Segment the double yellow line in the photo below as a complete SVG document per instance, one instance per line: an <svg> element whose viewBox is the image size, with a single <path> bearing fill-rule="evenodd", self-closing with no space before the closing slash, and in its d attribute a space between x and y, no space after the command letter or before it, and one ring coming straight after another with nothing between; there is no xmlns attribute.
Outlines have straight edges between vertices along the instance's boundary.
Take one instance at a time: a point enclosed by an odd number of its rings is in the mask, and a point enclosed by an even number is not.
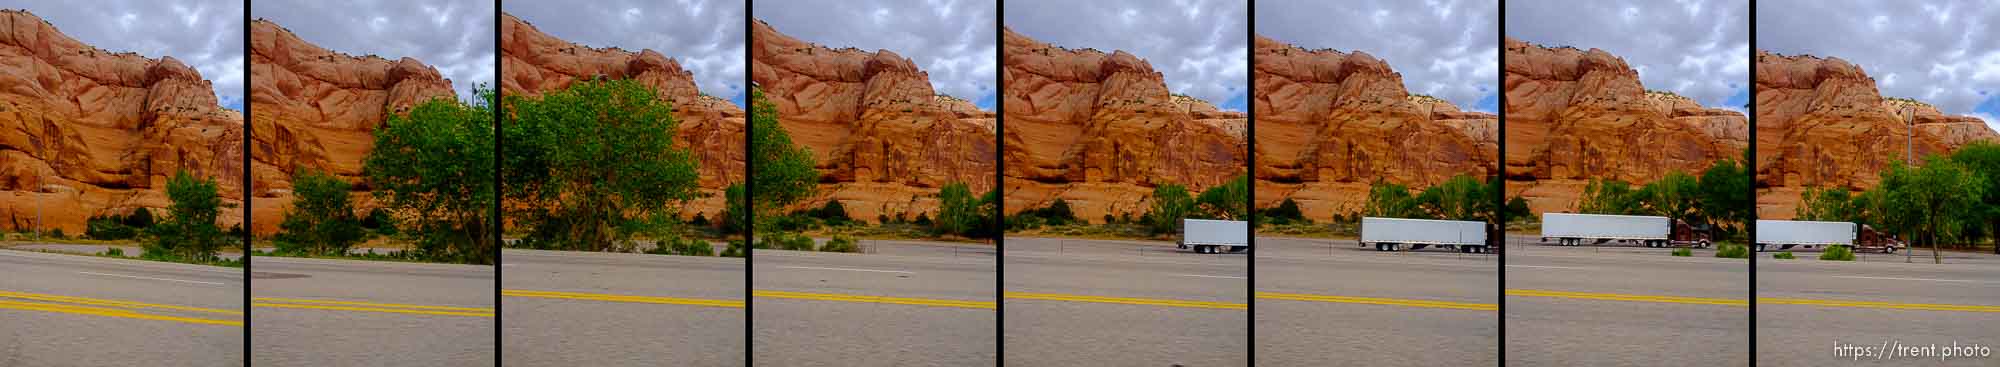
<svg viewBox="0 0 2000 367"><path fill-rule="evenodd" d="M306 309L410 314L476 317L494 317L494 311L490 308L414 305L362 302L300 299L269 297L254 297L252 307Z"/></svg>
<svg viewBox="0 0 2000 367"><path fill-rule="evenodd" d="M1615 301L1666 303L1714 305L1729 306L1748 306L1746 301L1739 299L1709 298L1666 296L1636 295L1626 294L1574 292L1541 290L1511 289L1504 291L1507 296L1540 297Z"/></svg>
<svg viewBox="0 0 2000 367"><path fill-rule="evenodd" d="M547 291L521 290L502 290L503 296L602 301L659 304L669 304L737 308L744 308L744 302L732 300L701 299L647 296L606 294Z"/></svg>
<svg viewBox="0 0 2000 367"><path fill-rule="evenodd" d="M238 326L244 325L240 320L229 320L174 316L143 313L138 311L150 309L220 314L241 316L241 312L215 309L79 297L6 291L0 291L0 309L9 309L123 318L182 322L200 324Z"/></svg>
<svg viewBox="0 0 2000 367"><path fill-rule="evenodd" d="M1404 299L1340 296L1262 292L1256 292L1257 298L1266 299L1318 302L1365 304L1451 309L1486 311L1498 311L1498 304L1473 303Z"/></svg>
<svg viewBox="0 0 2000 367"><path fill-rule="evenodd" d="M969 301L961 300L912 298L840 294L814 293L780 291L753 291L752 295L756 297L813 300L889 304L982 309L996 309L996 302Z"/></svg>
<svg viewBox="0 0 2000 367"><path fill-rule="evenodd" d="M1094 296L1044 293L1006 292L1005 297L1009 299L1043 300L1056 301L1120 304L1215 309L1235 309L1240 310L1247 309L1247 304L1241 303L1214 302L1140 298Z"/></svg>

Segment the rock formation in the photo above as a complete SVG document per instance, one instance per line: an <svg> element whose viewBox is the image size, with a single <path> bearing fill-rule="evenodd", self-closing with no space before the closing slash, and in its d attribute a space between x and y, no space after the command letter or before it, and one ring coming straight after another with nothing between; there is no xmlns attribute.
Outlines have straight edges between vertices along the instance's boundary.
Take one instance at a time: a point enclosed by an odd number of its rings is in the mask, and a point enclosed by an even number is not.
<svg viewBox="0 0 2000 367"><path fill-rule="evenodd" d="M358 209L374 208L362 170L362 163L374 143L373 131L394 114L404 113L433 98L456 98L451 83L434 68L411 58L390 60L374 56L351 56L317 47L271 21L259 19L251 23L251 71L250 98L252 142L252 233L273 234L291 207L293 175L302 169L326 172L356 185L352 197L359 202Z"/></svg>
<svg viewBox="0 0 2000 367"><path fill-rule="evenodd" d="M1047 206L1056 199L1064 199L1080 219L1100 223L1105 215L1141 215L1149 210L1151 189L1160 184L1177 183L1195 192L1225 182L1246 172L1246 114L1222 111L1206 101L1170 93L1161 74L1145 61L1124 51L1073 50L1044 43L1005 28L1004 32L1003 109L1006 114L1006 209L1011 212Z"/></svg>
<svg viewBox="0 0 2000 367"><path fill-rule="evenodd" d="M1509 38L1504 43L1506 137L1504 167L1508 196L1524 196L1533 212L1572 212L1590 178L1615 179L1642 185L1675 170L1697 175L1719 159L1741 159L1747 147L1749 128L1744 115L1734 111L1703 107L1689 99L1668 93L1649 92L1641 85L1638 73L1617 56L1596 48L1586 51L1570 47L1550 48Z"/></svg>
<svg viewBox="0 0 2000 367"><path fill-rule="evenodd" d="M753 24L751 43L752 78L776 107L779 121L795 142L812 150L822 176L817 195L797 207L818 206L829 200L839 200L852 218L873 222L881 216L913 218L922 212L935 217L938 188L953 182L966 183L976 195L993 189L995 168L995 115L965 100L935 92L926 72L919 70L912 61L887 50L869 52L851 48L838 49L817 45L782 34L760 19Z"/></svg>
<svg viewBox="0 0 2000 367"><path fill-rule="evenodd" d="M1973 141L2000 139L1981 119L1968 116L1946 116L1930 105L1910 100L1885 99L1879 94L1874 80L1859 67L1838 58L1821 58L1807 55L1789 56L1760 51L1756 54L1755 98L1757 118L1757 161L1758 213L1760 218L1793 219L1801 193L1808 187L1844 188L1859 191L1878 185L1880 171L1902 158L1944 154Z"/></svg>
<svg viewBox="0 0 2000 367"><path fill-rule="evenodd" d="M165 182L179 170L217 181L223 202L234 207L223 209L219 223L226 228L242 222L243 120L241 113L219 107L212 84L195 70L168 55L154 60L129 52L116 53L91 47L61 33L55 26L26 11L0 10L0 229L25 230L34 228L38 213L44 229L59 229L72 236L84 234L88 216L128 213L137 208L150 208L159 216L170 203L165 193Z"/></svg>
<svg viewBox="0 0 2000 367"><path fill-rule="evenodd" d="M510 14L503 14L501 24L501 92L507 95L537 96L542 93L566 88L576 81L600 76L634 80L652 89L661 100L671 104L678 123L675 146L690 150L698 162L702 198L689 203L681 212L689 218L699 213L710 219L720 217L725 207L723 192L728 185L743 181L745 149L744 111L727 100L703 94L696 86L692 73L682 68L678 62L653 50L630 51L617 48L591 48L557 38Z"/></svg>
<svg viewBox="0 0 2000 367"><path fill-rule="evenodd" d="M1296 201L1308 217L1323 220L1333 215L1358 212L1366 200L1370 184L1377 179L1418 188L1433 186L1462 173L1483 180L1498 175L1498 118L1493 114L1463 111L1439 98L1408 94L1401 78L1387 63L1362 51L1309 50L1260 36L1256 38L1255 92L1254 107L1259 113L1257 124L1257 207L1272 207L1288 197Z"/></svg>

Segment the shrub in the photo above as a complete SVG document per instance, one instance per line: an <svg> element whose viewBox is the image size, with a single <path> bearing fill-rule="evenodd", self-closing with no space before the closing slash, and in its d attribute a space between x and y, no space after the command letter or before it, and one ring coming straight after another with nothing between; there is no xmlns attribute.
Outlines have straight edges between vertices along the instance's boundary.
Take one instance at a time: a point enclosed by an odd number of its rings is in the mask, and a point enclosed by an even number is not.
<svg viewBox="0 0 2000 367"><path fill-rule="evenodd" d="M179 171L168 181L166 189L170 202L168 219L148 229L152 240L145 244L144 257L151 259L205 262L213 261L215 254L224 243L222 230L214 223L219 216L222 204L219 198L217 184L212 179L199 179L185 171Z"/></svg>
<svg viewBox="0 0 2000 367"><path fill-rule="evenodd" d="M1791 252L1787 251L1785 252L1781 252L1773 254L1773 259L1795 259L1795 255Z"/></svg>
<svg viewBox="0 0 2000 367"><path fill-rule="evenodd" d="M364 221L354 216L348 193L351 185L325 173L301 170L295 176L294 188L296 195L292 208L280 225L281 231L276 237L280 252L305 254L321 256L346 254L349 248L365 239L368 234L364 229Z"/></svg>
<svg viewBox="0 0 2000 367"><path fill-rule="evenodd" d="M1820 260L1841 261L1853 261L1855 257L1851 250L1846 246L1832 246L1827 248L1820 256Z"/></svg>
<svg viewBox="0 0 2000 367"><path fill-rule="evenodd" d="M122 219L122 223L126 226L142 230L151 227L155 222L154 217L150 214L150 210L146 208L138 208Z"/></svg>
<svg viewBox="0 0 2000 367"><path fill-rule="evenodd" d="M110 247L102 254L106 256L120 257L124 257L125 255L122 248L116 247Z"/></svg>
<svg viewBox="0 0 2000 367"><path fill-rule="evenodd" d="M729 240L726 247L719 255L723 257L745 257L744 240Z"/></svg>
<svg viewBox="0 0 2000 367"><path fill-rule="evenodd" d="M1677 248L1672 251L1672 256L1687 257L1692 256L1692 250L1685 248Z"/></svg>
<svg viewBox="0 0 2000 367"><path fill-rule="evenodd" d="M643 251L648 254L696 256L715 256L714 248L707 241L679 236L670 236L658 241L653 248Z"/></svg>
<svg viewBox="0 0 2000 367"><path fill-rule="evenodd" d="M697 213L689 222L690 226L691 225L702 227L708 227L713 224L701 213Z"/></svg>
<svg viewBox="0 0 2000 367"><path fill-rule="evenodd" d="M117 215L91 216L87 221L86 236L92 239L103 240L119 240L130 239L137 236L141 229L129 226Z"/></svg>
<svg viewBox="0 0 2000 367"><path fill-rule="evenodd" d="M844 235L835 235L827 242L820 247L818 251L825 252L831 252L854 253L860 252L857 242L854 238Z"/></svg>
<svg viewBox="0 0 2000 367"><path fill-rule="evenodd" d="M814 251L814 241L810 238L802 235L791 233L775 233L763 236L757 245L757 248L776 249L796 251Z"/></svg>
<svg viewBox="0 0 2000 367"><path fill-rule="evenodd" d="M1743 245L1730 243L1722 243L1717 245L1716 257L1727 258L1734 258L1747 259L1749 256L1749 248Z"/></svg>
<svg viewBox="0 0 2000 367"><path fill-rule="evenodd" d="M915 220L914 220L912 224L928 227L933 225L934 223L928 216L926 213L919 213Z"/></svg>
<svg viewBox="0 0 2000 367"><path fill-rule="evenodd" d="M63 239L68 238L61 228L53 228L48 232L47 236L51 238L59 239Z"/></svg>

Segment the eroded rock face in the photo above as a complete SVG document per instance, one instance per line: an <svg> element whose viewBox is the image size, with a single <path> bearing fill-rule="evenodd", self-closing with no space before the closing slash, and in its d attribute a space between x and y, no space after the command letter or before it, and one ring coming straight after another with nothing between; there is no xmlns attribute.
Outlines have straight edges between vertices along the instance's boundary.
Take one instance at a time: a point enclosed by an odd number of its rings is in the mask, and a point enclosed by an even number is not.
<svg viewBox="0 0 2000 367"><path fill-rule="evenodd" d="M91 47L61 33L55 26L26 11L0 10L0 229L23 230L34 228L38 213L45 229L60 229L72 236L84 234L88 217L103 214L124 214L138 208L151 208L157 216L171 204L165 194L166 181L179 170L218 181L222 200L235 208L225 208L218 223L227 228L242 222L243 117L239 112L219 107L211 84L195 70L169 56L153 60L130 52L116 53Z"/></svg>
<svg viewBox="0 0 2000 367"><path fill-rule="evenodd" d="M362 171L363 161L374 143L373 131L394 114L406 113L417 105L435 98L456 98L452 86L436 69L410 57L394 61L374 56L352 56L327 50L306 41L273 22L261 19L251 22L252 79L249 86L252 130L252 233L273 234L291 207L293 175L301 169L323 171L354 184L358 210L375 208Z"/></svg>
<svg viewBox="0 0 2000 367"><path fill-rule="evenodd" d="M995 115L965 100L936 93L926 73L916 67L912 61L885 49L872 52L851 48L835 49L792 38L760 20L753 23L751 42L752 78L776 107L779 121L795 142L812 150L822 176L817 196L802 203L798 207L818 206L829 200L839 200L853 218L874 222L881 216L914 218L921 213L936 216L938 188L953 182L966 183L976 195L993 188L995 166Z"/></svg>
<svg viewBox="0 0 2000 367"><path fill-rule="evenodd" d="M1504 166L1508 195L1524 196L1533 212L1574 211L1583 188L1591 178L1615 179L1642 185L1675 170L1697 175L1719 159L1741 159L1748 145L1749 123L1740 112L1704 107L1681 96L1646 92L1637 73L1619 57L1598 49L1549 48L1509 38L1505 43L1506 143Z"/></svg>
<svg viewBox="0 0 2000 367"><path fill-rule="evenodd" d="M1058 198L1065 200L1080 219L1100 223L1105 215L1143 215L1151 205L1148 199L1155 185L1180 183L1197 192L1246 172L1246 114L1222 111L1206 101L1170 94L1161 75L1147 62L1122 51L1072 50L1044 43L1005 28L1003 81L1006 119L1006 209L1010 212L1047 206Z"/></svg>
<svg viewBox="0 0 2000 367"><path fill-rule="evenodd" d="M1861 191L1879 185L1879 173L1898 159L1944 154L1973 141L2000 139L1981 119L1968 116L1947 116L1928 104L1906 100L1883 99L1876 87L1875 80L1857 66L1837 58L1823 58L1807 55L1787 56L1761 51L1756 54L1757 174L1759 218L1787 219L1795 217L1798 201L1804 189L1815 186Z"/></svg>
<svg viewBox="0 0 2000 367"><path fill-rule="evenodd" d="M682 68L678 62L653 50L630 51L617 48L592 48L557 38L510 14L503 14L501 24L501 91L507 95L537 96L543 93L564 89L576 81L599 77L634 80L653 90L661 100L672 105L678 124L675 145L691 151L698 162L700 190L706 196L689 203L682 210L682 216L691 217L700 214L708 218L719 218L726 205L723 192L728 185L742 181L745 173L745 114L741 108L727 100L707 95L698 90L692 73Z"/></svg>
<svg viewBox="0 0 2000 367"><path fill-rule="evenodd" d="M1258 207L1269 207L1291 197L1309 217L1323 219L1336 214L1358 212L1366 201L1369 185L1377 179L1421 188L1439 184L1459 173L1482 179L1498 175L1498 118L1493 114L1462 111L1445 100L1408 93L1399 74L1383 61L1361 51L1309 50L1260 36L1256 40L1255 109L1259 111L1257 137Z"/></svg>

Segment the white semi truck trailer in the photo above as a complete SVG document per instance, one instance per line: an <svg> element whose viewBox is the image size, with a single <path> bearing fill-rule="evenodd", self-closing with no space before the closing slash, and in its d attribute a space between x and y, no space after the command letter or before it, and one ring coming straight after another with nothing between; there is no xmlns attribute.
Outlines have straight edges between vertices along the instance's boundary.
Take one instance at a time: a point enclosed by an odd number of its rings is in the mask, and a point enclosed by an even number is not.
<svg viewBox="0 0 2000 367"><path fill-rule="evenodd" d="M1892 253L1905 245L1899 240L1876 231L1871 227L1849 222L1775 220L1758 220L1756 224L1755 247L1756 251L1823 250L1829 247L1845 246L1854 251L1864 251Z"/></svg>
<svg viewBox="0 0 2000 367"><path fill-rule="evenodd" d="M1489 252L1487 227L1485 223L1476 221L1461 221L1364 217L1362 221L1360 245L1365 248L1372 245L1377 251L1396 251L1405 249L1418 250L1431 246L1471 253L1482 253Z"/></svg>
<svg viewBox="0 0 2000 367"><path fill-rule="evenodd" d="M1244 221L1212 220L1193 219L1183 219L1183 231L1181 239L1177 245L1179 250L1192 251L1198 253L1232 253L1243 252L1249 249L1249 238L1248 223Z"/></svg>
<svg viewBox="0 0 2000 367"><path fill-rule="evenodd" d="M1586 244L1601 244L1614 241L1624 241L1642 244L1646 247L1665 247L1688 246L1705 248L1713 245L1709 232L1696 230L1693 226L1661 216L1646 216L1552 213L1544 213L1542 219L1542 239L1545 243L1553 239L1558 245L1575 246Z"/></svg>

